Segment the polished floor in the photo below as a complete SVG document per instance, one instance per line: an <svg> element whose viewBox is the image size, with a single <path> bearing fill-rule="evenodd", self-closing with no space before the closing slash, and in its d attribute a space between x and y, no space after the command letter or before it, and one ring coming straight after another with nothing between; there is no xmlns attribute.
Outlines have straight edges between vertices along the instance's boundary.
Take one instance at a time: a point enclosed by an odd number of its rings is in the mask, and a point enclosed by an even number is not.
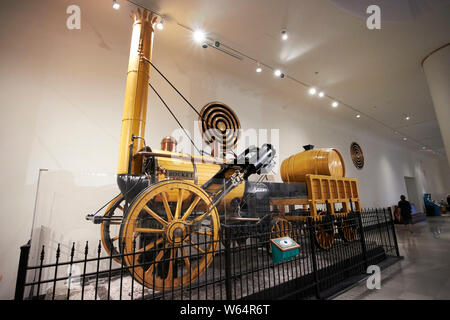
<svg viewBox="0 0 450 320"><path fill-rule="evenodd" d="M402 225L396 225L400 253L405 259L381 271L381 288L368 290L365 281L335 298L337 300L351 300L355 299L370 300L388 299L393 300L423 300L450 299L450 214L438 217L427 217L426 221L411 225L412 234Z"/></svg>

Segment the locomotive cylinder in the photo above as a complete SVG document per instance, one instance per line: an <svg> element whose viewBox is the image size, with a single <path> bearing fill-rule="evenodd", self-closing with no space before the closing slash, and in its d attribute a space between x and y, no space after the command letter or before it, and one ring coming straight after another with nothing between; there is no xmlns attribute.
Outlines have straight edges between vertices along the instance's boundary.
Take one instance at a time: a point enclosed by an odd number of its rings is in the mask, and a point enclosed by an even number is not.
<svg viewBox="0 0 450 320"><path fill-rule="evenodd" d="M306 182L306 174L322 175L340 177L345 177L345 165L342 156L338 150L332 148L310 149L309 149L289 157L282 162L280 170L281 177L284 182Z"/></svg>

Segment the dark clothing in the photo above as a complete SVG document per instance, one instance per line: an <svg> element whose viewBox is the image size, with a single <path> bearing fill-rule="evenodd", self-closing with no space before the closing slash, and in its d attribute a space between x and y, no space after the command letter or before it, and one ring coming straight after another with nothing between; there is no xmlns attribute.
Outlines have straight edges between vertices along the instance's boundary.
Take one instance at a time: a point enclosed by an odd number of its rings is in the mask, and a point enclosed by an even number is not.
<svg viewBox="0 0 450 320"><path fill-rule="evenodd" d="M402 221L404 224L408 224L412 222L412 218L411 213L412 210L409 201L405 200L401 200L398 202L398 206L401 210L401 213Z"/></svg>

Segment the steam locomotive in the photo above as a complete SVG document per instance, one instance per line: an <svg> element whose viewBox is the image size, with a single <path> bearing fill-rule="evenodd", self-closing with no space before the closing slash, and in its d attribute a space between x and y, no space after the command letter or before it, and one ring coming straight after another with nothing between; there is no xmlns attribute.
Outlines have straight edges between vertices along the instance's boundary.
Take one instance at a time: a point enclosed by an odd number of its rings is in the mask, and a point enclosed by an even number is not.
<svg viewBox="0 0 450 320"><path fill-rule="evenodd" d="M201 276L211 263L219 244L219 231L222 225L262 224L269 230L285 234L284 230L290 230L293 223L302 223L310 215L317 224L315 236L317 245L324 250L331 248L337 231L345 241L353 241L357 235L353 226L343 223L326 231L319 223L327 220L331 223L349 214L354 208L359 211L359 196L356 178L345 178L345 167L341 154L335 149L314 149L312 145L304 146L305 150L284 160L281 165L282 183L264 181L248 181L251 175L263 175L273 164L276 151L270 143L259 147L250 147L238 156L229 159L215 147L221 146L223 150L234 148L239 138L240 123L234 111L228 106L219 102L209 103L198 113L204 139L214 147L212 155L194 155L175 152L175 141L169 137L163 140L160 150L152 150L144 140L150 66L160 73L151 61L153 34L156 17L150 12L138 10L132 14L134 19L123 117L117 181L120 192L109 204L103 215L90 215L86 218L101 225L101 235L104 248L117 262L133 267L133 277L146 286L156 290L188 284ZM168 261L161 272L161 260ZM186 252L186 244L190 249L194 252Z"/></svg>

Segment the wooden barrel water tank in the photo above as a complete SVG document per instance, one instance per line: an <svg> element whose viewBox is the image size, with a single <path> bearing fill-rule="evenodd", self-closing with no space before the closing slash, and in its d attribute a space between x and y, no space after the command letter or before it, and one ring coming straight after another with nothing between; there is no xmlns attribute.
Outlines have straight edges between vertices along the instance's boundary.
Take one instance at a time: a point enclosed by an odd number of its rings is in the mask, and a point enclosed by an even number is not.
<svg viewBox="0 0 450 320"><path fill-rule="evenodd" d="M290 157L284 160L281 165L281 177L284 182L302 182L306 181L306 175L309 174L343 177L345 176L345 167L343 158L339 151L333 148L323 148L313 149L313 146L305 146L306 150Z"/></svg>

